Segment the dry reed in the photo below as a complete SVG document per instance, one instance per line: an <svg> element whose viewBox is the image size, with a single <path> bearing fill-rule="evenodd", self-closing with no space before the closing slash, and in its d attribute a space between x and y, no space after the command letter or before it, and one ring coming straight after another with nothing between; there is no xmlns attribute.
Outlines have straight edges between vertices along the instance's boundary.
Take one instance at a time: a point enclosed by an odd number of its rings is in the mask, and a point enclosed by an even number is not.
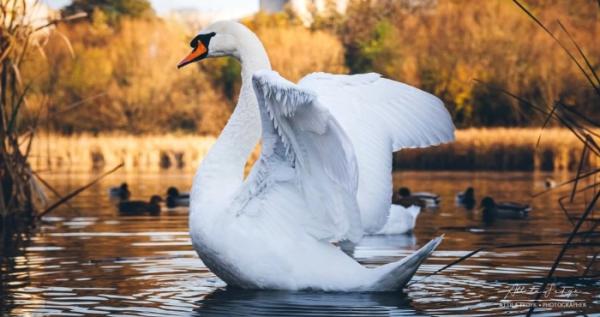
<svg viewBox="0 0 600 317"><path fill-rule="evenodd" d="M46 201L44 190L36 178L28 162L29 149L37 130L39 115L29 123L20 122L24 113L31 111L29 101L30 83L23 80L22 71L24 62L36 48L41 49L46 41L46 32L49 27L61 21L78 18L83 15L71 16L56 20L51 17L38 0L24 1L0 1L0 8L0 254L9 254L15 251L18 244L33 223L38 213L39 208L45 205ZM3 257L0 260L0 271L4 270L3 266L7 258ZM56 206L67 200L62 200Z"/></svg>
<svg viewBox="0 0 600 317"><path fill-rule="evenodd" d="M549 129L544 131L538 146L537 142L540 134L540 129L532 128L492 128L480 129L473 128L456 131L456 142L427 149L412 149L395 153L395 168L400 169L469 170L513 170L530 171L534 170L555 171L571 171L577 169L582 148L581 144L573 134L566 129ZM590 166L599 166L600 162L597 157L590 157L586 163Z"/></svg>
<svg viewBox="0 0 600 317"><path fill-rule="evenodd" d="M84 134L69 136L53 134L46 134L38 137L34 142L30 159L31 165L38 170L90 171L96 169L101 169L124 163L124 170L154 171L162 169L175 168L190 170L195 169L214 141L213 137L174 134L137 136L129 135L103 135L95 136L88 134Z"/></svg>
<svg viewBox="0 0 600 317"><path fill-rule="evenodd" d="M398 152L395 156L395 167L405 169L458 170L572 170L577 168L578 158L581 151L581 145L567 129L550 129L545 131L536 151L536 144L541 130L532 128L518 129L495 128L457 130L457 139L454 143L426 149L414 149ZM214 142L215 138L182 134L152 135L133 136L129 135L97 135L83 134L70 136L50 134L38 136L34 141L30 160L32 167L38 170L50 170L87 171L111 167L124 162L124 170L135 171L157 171L163 169L180 169L186 171L194 171ZM600 166L596 157L590 157L589 166Z"/></svg>

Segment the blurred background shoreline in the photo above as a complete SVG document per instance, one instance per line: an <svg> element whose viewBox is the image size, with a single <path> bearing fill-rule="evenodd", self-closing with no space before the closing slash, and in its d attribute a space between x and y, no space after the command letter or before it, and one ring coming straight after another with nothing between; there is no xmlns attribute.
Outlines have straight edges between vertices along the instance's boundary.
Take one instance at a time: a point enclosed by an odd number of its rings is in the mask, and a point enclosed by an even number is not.
<svg viewBox="0 0 600 317"><path fill-rule="evenodd" d="M354 73L377 72L386 77L416 86L441 98L451 113L458 128L515 127L540 126L545 119L531 108L495 89L500 87L545 109L556 101L576 109L593 120L600 121L600 114L593 110L596 98L577 69L544 31L522 17L522 12L509 1L470 2L466 0L377 1L317 1L321 6L305 4L311 1L260 1L263 10L242 18L241 22L257 33L266 46L274 69L295 82L311 72ZM98 133L149 134L180 133L217 136L236 103L240 82L240 65L232 59L211 60L188 69L177 70L175 64L189 51L188 42L204 25L224 15L214 11L211 17L192 8L155 12L150 2L141 0L105 1L100 6L91 1L77 0L53 13L65 15L83 11L89 14L87 18L60 23L46 33L39 49L29 51L21 67L23 82L29 84L28 109L20 118L24 126L39 116L44 123L39 127L56 134ZM594 44L600 30L597 5L594 1L533 1L527 5L546 22L559 17L594 62L600 54L600 46ZM557 29L558 25L552 21L548 28Z"/></svg>
<svg viewBox="0 0 600 317"><path fill-rule="evenodd" d="M531 171L572 172L577 170L581 152L580 142L566 129L552 128L543 132L539 145L536 145L541 132L539 128L473 128L457 130L455 143L424 149L409 149L394 154L394 170L514 171ZM174 133L151 135L102 134L94 135L85 133L76 135L42 134L34 139L29 158L31 166L37 171L65 171L80 172L101 171L124 162L123 169L129 171L152 172L170 170L195 171L215 140L216 137ZM596 156L588 156L586 164L592 168L600 167L600 162ZM250 157L250 165L258 156L259 147Z"/></svg>
<svg viewBox="0 0 600 317"><path fill-rule="evenodd" d="M600 150L600 75L600 9L598 0L168 0L1 0L0 5L0 250L0 315L91 314L151 316L181 314L194 316L221 312L225 317L237 313L273 315L313 313L327 307L322 315L426 314L455 316L463 312L482 315L525 314L526 308L511 310L496 301L514 285L544 283L539 294L554 287L554 282L577 285L581 300L591 305L583 309L560 307L538 313L579 315L599 311L598 304L598 217ZM274 69L293 82L314 71L349 74L371 72L418 87L443 99L457 127L455 143L424 149L408 149L394 154L393 186L427 193L441 206L423 209L412 234L363 240L353 257L371 267L401 259L436 235L447 234L443 245L418 272L417 278L440 273L405 289L406 295L372 301L370 297L344 295L307 297L295 294L283 298L262 293L241 294L222 290L223 285L198 258L189 236L189 209L185 206L136 215L121 212L123 202L149 207L150 196L168 194L171 185L187 192L193 181L193 175L235 107L240 85L240 65L233 59L207 60L178 71L175 64L190 51L189 42L208 22L236 18L256 32L266 46ZM515 202L533 207L527 218L487 220L496 216L500 207L466 206L465 197L471 187L475 192L472 203L488 195L499 202ZM258 156L259 144L247 163L246 173ZM517 207L520 215L528 208Z"/></svg>
<svg viewBox="0 0 600 317"><path fill-rule="evenodd" d="M176 62L189 51L187 43L202 27L216 19L237 18L257 33L266 46L274 69L295 82L311 72L353 73L376 72L433 93L444 101L458 129L456 143L423 150L410 150L395 154L395 169L470 170L575 171L582 144L567 131L551 126L536 148L544 118L526 105L494 88L498 86L547 110L555 102L585 114L591 121L600 121L600 114L592 109L597 99L565 55L542 30L522 17L522 12L509 1L474 2L465 0L289 1L258 1L231 9L232 4L220 6L201 1L188 6L176 1L171 4L141 0L107 1L41 1L41 16L56 17L85 11L87 18L60 23L38 35L39 48L28 51L21 66L22 82L28 83L27 106L18 119L21 135L27 135L27 126L38 126L30 162L35 169L99 170L124 162L127 170L150 170L175 168L194 170L226 122L236 103L240 84L240 65L232 59L211 60L188 69L176 70ZM600 54L600 46L593 44L600 30L597 6L593 1L563 2L528 0L529 8L547 22L559 16L594 62ZM557 23L550 23L548 28L557 29ZM598 162L590 161L589 166L598 166Z"/></svg>

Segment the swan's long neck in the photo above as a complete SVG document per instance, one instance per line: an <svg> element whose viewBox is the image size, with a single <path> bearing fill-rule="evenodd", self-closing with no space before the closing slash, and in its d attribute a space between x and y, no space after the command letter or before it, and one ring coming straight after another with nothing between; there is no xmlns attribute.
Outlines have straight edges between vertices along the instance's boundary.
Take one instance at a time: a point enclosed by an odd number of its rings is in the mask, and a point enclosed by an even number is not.
<svg viewBox="0 0 600 317"><path fill-rule="evenodd" d="M259 140L261 135L260 117L257 100L252 85L252 76L256 71L271 68L267 54L261 43L255 35L251 33L239 40L238 53L238 58L242 66L242 85L238 101L234 111L216 142L202 162L195 177L192 193L198 201L203 201L206 196L221 197L232 193L243 183L244 168L249 156Z"/></svg>

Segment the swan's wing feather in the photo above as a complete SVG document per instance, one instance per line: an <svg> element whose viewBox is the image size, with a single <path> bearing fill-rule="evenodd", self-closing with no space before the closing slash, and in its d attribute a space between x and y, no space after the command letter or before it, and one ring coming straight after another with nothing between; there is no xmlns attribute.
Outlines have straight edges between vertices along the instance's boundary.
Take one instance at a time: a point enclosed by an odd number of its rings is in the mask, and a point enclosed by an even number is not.
<svg viewBox="0 0 600 317"><path fill-rule="evenodd" d="M393 151L397 151L405 148L413 148L426 147L449 142L454 140L454 127L451 118L442 101L435 96L412 86L402 83L383 78L378 74L374 73L355 75L338 75L323 73L313 73L302 79L299 86L314 90L319 96L323 103L333 114L340 121L356 123L352 126L343 124L344 129L357 129L364 133L368 124L384 133L390 139Z"/></svg>
<svg viewBox="0 0 600 317"><path fill-rule="evenodd" d="M365 230L369 232L376 232L384 225L391 205L392 183L391 174L392 152L407 148L415 148L431 146L452 141L454 137L454 126L450 116L443 104L437 97L411 86L398 82L382 78L379 74L374 73L358 75L335 75L323 73L313 73L300 80L299 86L316 92L321 102L337 120L352 142L356 155L360 174L358 190L358 201Z"/></svg>
<svg viewBox="0 0 600 317"><path fill-rule="evenodd" d="M295 176L307 204L307 210L296 211L303 214L304 224L309 232L321 240L338 240L347 239L355 241L359 239L362 233L362 229L356 196L358 184L358 168L352 144L339 124L326 108L320 104L316 94L310 90L301 88L271 71L260 71L253 75L253 84L260 108L263 131L263 147L259 164L268 165L270 170L286 170L281 163L285 162L289 168L293 168Z"/></svg>

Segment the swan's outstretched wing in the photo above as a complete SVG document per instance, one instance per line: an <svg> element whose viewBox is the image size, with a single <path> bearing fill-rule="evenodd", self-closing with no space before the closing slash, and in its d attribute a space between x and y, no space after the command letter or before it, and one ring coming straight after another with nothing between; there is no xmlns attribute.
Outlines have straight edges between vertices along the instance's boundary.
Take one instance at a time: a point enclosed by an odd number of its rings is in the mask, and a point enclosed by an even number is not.
<svg viewBox="0 0 600 317"><path fill-rule="evenodd" d="M265 180L269 182L291 181L297 183L307 205L295 210L284 211L301 213L304 226L308 232L319 239L328 240L338 240L347 239L355 241L361 237L362 229L356 196L358 184L357 164L351 142L337 122L327 109L321 106L314 92L299 87L271 71L260 71L253 75L253 85L258 101L261 114L263 139L261 157L250 177L258 189Z"/></svg>
<svg viewBox="0 0 600 317"><path fill-rule="evenodd" d="M298 85L313 90L318 94L320 103L325 106L341 125L352 142L356 154L359 170L358 201L365 230L371 233L378 231L385 223L391 205L392 185L391 173L392 157L391 152L406 148L426 147L448 142L454 140L454 127L449 114L442 103L437 97L411 86L383 78L379 74L347 75L334 75L322 73L314 73L303 78Z"/></svg>

